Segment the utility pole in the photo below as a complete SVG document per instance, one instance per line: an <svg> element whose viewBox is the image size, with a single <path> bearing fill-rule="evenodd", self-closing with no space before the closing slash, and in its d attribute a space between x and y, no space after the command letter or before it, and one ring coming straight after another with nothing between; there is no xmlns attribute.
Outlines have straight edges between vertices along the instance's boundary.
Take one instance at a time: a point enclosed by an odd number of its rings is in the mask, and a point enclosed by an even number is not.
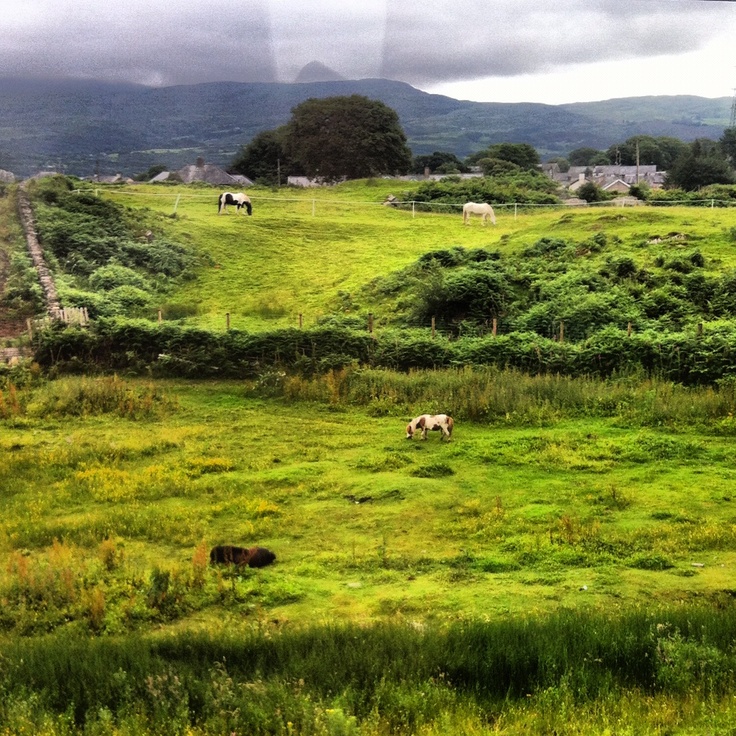
<svg viewBox="0 0 736 736"><path fill-rule="evenodd" d="M640 162L639 149L639 139L637 136L636 141L636 184L639 185L639 166Z"/></svg>

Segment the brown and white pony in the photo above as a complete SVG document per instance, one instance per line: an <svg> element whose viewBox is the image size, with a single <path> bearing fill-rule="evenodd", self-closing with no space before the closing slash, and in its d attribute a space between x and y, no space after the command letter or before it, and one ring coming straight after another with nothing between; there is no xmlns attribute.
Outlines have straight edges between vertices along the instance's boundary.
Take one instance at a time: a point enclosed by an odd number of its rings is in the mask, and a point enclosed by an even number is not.
<svg viewBox="0 0 736 736"><path fill-rule="evenodd" d="M417 431L421 431L421 439L426 440L428 431L441 431L441 435L440 439L445 438L449 441L453 430L454 423L453 418L445 414L441 414L433 415L425 414L411 420L406 428L406 438L410 440Z"/></svg>
<svg viewBox="0 0 736 736"><path fill-rule="evenodd" d="M244 206L245 207L248 215L252 215L252 205L248 196L242 193L237 193L225 192L220 195L218 199L218 214L225 212L228 205L236 206L238 214Z"/></svg>

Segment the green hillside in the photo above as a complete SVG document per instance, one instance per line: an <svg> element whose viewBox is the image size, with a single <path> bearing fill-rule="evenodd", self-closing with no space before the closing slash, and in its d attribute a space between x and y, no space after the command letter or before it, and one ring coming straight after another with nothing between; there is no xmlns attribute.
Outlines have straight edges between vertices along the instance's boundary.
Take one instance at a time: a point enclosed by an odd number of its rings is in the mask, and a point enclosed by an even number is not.
<svg viewBox="0 0 736 736"><path fill-rule="evenodd" d="M411 205L419 184L388 181L368 181L312 190L249 190L254 208L254 217L216 214L217 190L142 186L111 190L105 199L151 216L160 237L189 245L207 262L196 268L196 277L174 284L145 314L154 319L159 305L182 317L186 324L223 328L226 312L231 314L231 326L251 331L296 326L300 313L306 327L331 314L362 316L373 313L377 325L400 324L413 283L410 274L404 273L405 283L392 286L393 299L376 282L406 270L426 253L457 248L470 252L481 248L517 263L530 260L519 255L545 237L583 248L574 261L587 271L596 273L614 261L630 258L637 268L664 275L673 271L666 266L673 258L698 252L702 258L699 276L716 278L730 272L736 265L733 230L736 225L734 209L703 207L585 208L496 206L497 225L483 227L479 221L463 226L460 204L436 203L431 213L421 204ZM381 205L389 193L407 200L406 208L398 209ZM692 312L692 318L714 319L705 309ZM590 243L596 235L606 237L606 248ZM652 280L650 288L663 285Z"/></svg>

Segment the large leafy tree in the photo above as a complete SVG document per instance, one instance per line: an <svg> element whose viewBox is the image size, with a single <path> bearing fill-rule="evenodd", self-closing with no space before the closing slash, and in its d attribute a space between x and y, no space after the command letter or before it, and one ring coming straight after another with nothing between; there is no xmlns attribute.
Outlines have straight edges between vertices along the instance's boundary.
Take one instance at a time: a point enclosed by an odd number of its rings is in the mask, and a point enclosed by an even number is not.
<svg viewBox="0 0 736 736"><path fill-rule="evenodd" d="M694 191L710 184L730 184L734 182L734 176L716 143L705 139L697 139L691 143L686 152L680 155L669 170L665 184L669 188L678 188L687 191Z"/></svg>
<svg viewBox="0 0 736 736"><path fill-rule="evenodd" d="M283 143L285 132L285 127L272 130L264 131L256 135L246 146L242 147L232 162L230 168L231 172L244 175L259 183L270 184L278 184L280 178L290 174L299 173L285 152Z"/></svg>
<svg viewBox="0 0 736 736"><path fill-rule="evenodd" d="M610 160L605 152L591 147L581 147L570 151L567 157L571 166L585 166L606 165L610 165Z"/></svg>
<svg viewBox="0 0 736 736"><path fill-rule="evenodd" d="M643 165L656 165L659 170L668 170L679 156L685 153L688 149L688 144L678 139L666 136L656 137L642 135L630 137L622 143L615 144L608 149L607 154L610 161L623 165L632 166L637 163L637 146L639 163Z"/></svg>
<svg viewBox="0 0 736 736"><path fill-rule="evenodd" d="M411 167L412 173L423 174L427 168L431 173L466 172L469 168L453 153L440 151L436 151L431 154L418 155L413 159Z"/></svg>
<svg viewBox="0 0 736 736"><path fill-rule="evenodd" d="M471 165L477 164L483 159L495 159L510 162L523 169L532 170L536 169L540 163L540 159L536 150L532 145L525 143L501 143L492 145L488 148L470 155L467 159L467 163Z"/></svg>
<svg viewBox="0 0 736 736"><path fill-rule="evenodd" d="M321 98L310 98L293 108L291 118L285 127L284 146L288 155L300 165L306 175L326 181L335 181L345 177L349 179L407 173L411 163L411 152L396 112L382 102L358 95Z"/></svg>

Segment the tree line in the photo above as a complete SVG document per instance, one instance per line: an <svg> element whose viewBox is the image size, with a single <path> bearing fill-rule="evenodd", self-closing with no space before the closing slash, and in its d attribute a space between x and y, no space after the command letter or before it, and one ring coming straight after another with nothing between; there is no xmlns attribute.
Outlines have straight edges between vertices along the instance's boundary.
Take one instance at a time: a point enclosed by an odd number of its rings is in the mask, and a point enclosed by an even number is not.
<svg viewBox="0 0 736 736"><path fill-rule="evenodd" d="M269 185L281 185L289 175L302 175L328 182L385 175L418 174L460 174L475 169L490 177L539 169L541 157L531 144L514 142L497 143L461 159L452 152L438 151L413 156L396 112L382 102L359 95L309 99L294 107L289 122L275 129L261 132L240 149L232 161L229 171L247 176L258 183ZM665 187L693 191L710 184L732 184L736 182L736 128L726 128L718 141L700 138L688 143L672 137L633 136L604 150L587 147L573 149L567 156L548 159L565 172L570 166L625 165L656 165L658 169L667 172ZM582 193L594 200L600 194L594 190Z"/></svg>

